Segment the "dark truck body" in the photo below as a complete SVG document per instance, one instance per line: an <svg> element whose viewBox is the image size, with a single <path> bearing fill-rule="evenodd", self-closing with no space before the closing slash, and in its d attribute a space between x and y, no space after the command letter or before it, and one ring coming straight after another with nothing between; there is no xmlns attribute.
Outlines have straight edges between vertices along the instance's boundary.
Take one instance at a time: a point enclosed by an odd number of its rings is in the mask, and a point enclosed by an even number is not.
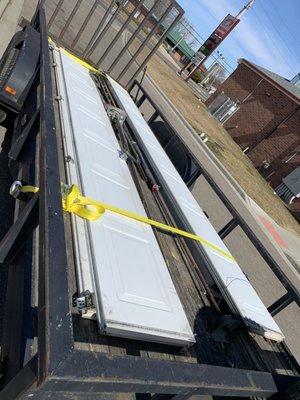
<svg viewBox="0 0 300 400"><path fill-rule="evenodd" d="M65 180L65 161L62 149L61 124L52 56L48 41L44 10L39 8L30 27L25 28L26 36L20 50L26 60L29 53L31 62L20 72L17 59L2 88L8 85L15 89L18 96L12 99L2 92L1 102L3 109L10 111L14 122L8 133L12 135L12 143L9 155L12 179L39 186L39 192L16 199L14 222L0 244L0 263L7 264L9 269L1 352L2 374L0 399L26 398L41 399L52 397L56 399L110 399L117 393L139 394L139 398L152 399L187 399L194 394L227 397L253 397L268 398L273 395L282 400L299 381L299 366L283 343L273 343L261 337L251 337L241 324L232 324L226 304L216 304L215 291L210 288L201 270L183 257L174 238L157 234L167 257L178 256L178 272L171 275L187 309L191 303L191 314L197 308L194 327L199 337L195 346L183 352L170 346L120 338L100 336L95 327L95 322L79 318L72 305L72 296L77 289L76 285L70 217L62 212L60 182ZM199 166L186 147L180 142L187 161L186 167L178 166L187 184L192 184L201 171ZM151 216L158 219L162 216L154 201L154 195L139 176L141 194ZM98 83L103 100L113 106L118 106L106 80L100 77ZM298 304L297 289L283 276L284 284ZM151 122L159 116L173 133L173 129L153 102L155 112ZM263 248L262 252L277 275L280 271ZM141 88L143 98L139 97L140 104L148 98L147 93ZM222 235L229 234L232 225L223 230ZM130 90L134 92L139 83L135 81ZM190 290L192 297L186 295Z"/></svg>

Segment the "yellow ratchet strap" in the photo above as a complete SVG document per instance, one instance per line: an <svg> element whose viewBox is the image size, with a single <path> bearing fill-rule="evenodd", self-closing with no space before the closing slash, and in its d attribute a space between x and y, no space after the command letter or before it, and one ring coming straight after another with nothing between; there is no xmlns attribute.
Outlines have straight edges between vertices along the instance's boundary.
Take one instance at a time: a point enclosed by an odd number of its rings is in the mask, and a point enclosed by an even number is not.
<svg viewBox="0 0 300 400"><path fill-rule="evenodd" d="M78 186L74 185L69 186L62 184L62 202L63 210L67 212L72 213L84 219L91 221L96 221L107 211L120 215L125 217L163 230L169 232L191 239L205 245L229 260L235 262L234 257L228 252L224 250L202 237L162 223L123 209L86 197L81 194ZM27 193L30 192L36 193L39 189L35 187L27 185L22 187L19 191Z"/></svg>
<svg viewBox="0 0 300 400"><path fill-rule="evenodd" d="M37 193L39 190L40 189L34 186L29 185L25 185L25 186L20 187L20 192L25 193Z"/></svg>
<svg viewBox="0 0 300 400"><path fill-rule="evenodd" d="M93 66L82 59L71 53L64 48L63 47L59 47L60 50L70 58L82 66L88 69L93 72L98 73L99 71L97 68L93 67ZM48 37L48 42L51 44L55 44L55 42L50 38L52 37Z"/></svg>

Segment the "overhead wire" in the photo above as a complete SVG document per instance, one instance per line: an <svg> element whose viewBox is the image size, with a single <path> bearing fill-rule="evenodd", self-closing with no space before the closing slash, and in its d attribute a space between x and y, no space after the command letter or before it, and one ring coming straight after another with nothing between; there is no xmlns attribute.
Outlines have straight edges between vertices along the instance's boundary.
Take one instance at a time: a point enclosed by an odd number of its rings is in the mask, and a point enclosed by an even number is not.
<svg viewBox="0 0 300 400"><path fill-rule="evenodd" d="M291 49L289 45L286 41L283 35L279 32L277 27L274 23L273 21L268 14L268 13L264 6L263 5L262 1L261 3L261 7L268 20L269 20L273 28L276 32L280 39L285 45L286 47L289 51L292 56L295 57L295 52Z"/></svg>
<svg viewBox="0 0 300 400"><path fill-rule="evenodd" d="M257 19L263 30L275 47L280 55L285 64L288 66L292 73L295 73L294 68L288 60L286 56L276 42L272 36L266 28L262 20L254 8L254 13ZM279 37L279 38L283 44L292 56L295 57L295 53L286 40L280 33L277 27L272 20L268 14L268 13L261 1L261 8L264 14L268 20ZM291 32L288 26L278 11L274 4L273 0L267 0L274 5L273 10L276 12L286 29L293 38L298 45L299 43L295 37ZM227 73L231 73L234 69L226 60L222 60L223 67ZM198 37L205 41L203 37L192 27L191 27ZM216 16L208 10L206 10L208 14L212 16L216 21L218 20ZM218 58L214 55L211 57L216 61ZM230 70L226 69L225 64Z"/></svg>
<svg viewBox="0 0 300 400"><path fill-rule="evenodd" d="M283 18L280 12L278 11L276 6L273 0L268 0L273 7L273 11L277 14L282 23L285 27L287 32L289 32L290 36L296 41L294 42L298 44L296 45L300 45L300 41L298 41L298 40L291 31L289 27Z"/></svg>
<svg viewBox="0 0 300 400"><path fill-rule="evenodd" d="M285 63L290 69L292 72L293 73L294 73L294 69L291 65L286 58L286 57L282 52L282 51L278 45L278 43L276 43L268 31L265 27L264 24L258 14L255 10L253 10L254 14L255 14L258 21L265 33L273 44L276 49L277 47L278 52Z"/></svg>

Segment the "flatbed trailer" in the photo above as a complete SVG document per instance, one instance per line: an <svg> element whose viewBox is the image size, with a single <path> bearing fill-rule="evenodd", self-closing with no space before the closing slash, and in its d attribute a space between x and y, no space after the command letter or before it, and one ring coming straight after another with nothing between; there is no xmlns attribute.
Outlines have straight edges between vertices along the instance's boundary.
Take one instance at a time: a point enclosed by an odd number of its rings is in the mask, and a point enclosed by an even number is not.
<svg viewBox="0 0 300 400"><path fill-rule="evenodd" d="M44 10L39 7L32 23L39 49L39 57L31 70L26 98L16 106L9 104L5 111L15 124L8 124L8 134L13 135L9 154L12 182L16 180L40 188L37 193L20 195L16 197L14 222L0 245L0 262L8 264L9 273L1 351L2 373L1 399L30 398L108 399L112 395L118 393L138 394L139 399L186 399L196 394L226 397L265 398L278 394L281 399L289 387L299 383L299 366L284 344L272 341L257 334L249 333L211 282L213 278L207 274L205 263L199 265L185 239L156 230L155 235L161 248L173 282L191 327L196 335L196 343L185 347L100 334L96 320L83 318L71 300L79 295L71 215L62 211L61 182L67 182L67 163L73 162L64 151L63 124L60 105L62 100L57 79L54 44L49 45ZM149 176L158 179L147 160L146 155L139 148L140 156L146 163L137 163L129 157L127 162L146 211L150 218L172 225L178 223L166 198L157 191L160 181L150 181ZM114 108L121 108L106 76L97 74L95 80L104 103ZM133 128L125 121L126 131L134 137ZM120 132L115 125L116 134L120 141Z"/></svg>

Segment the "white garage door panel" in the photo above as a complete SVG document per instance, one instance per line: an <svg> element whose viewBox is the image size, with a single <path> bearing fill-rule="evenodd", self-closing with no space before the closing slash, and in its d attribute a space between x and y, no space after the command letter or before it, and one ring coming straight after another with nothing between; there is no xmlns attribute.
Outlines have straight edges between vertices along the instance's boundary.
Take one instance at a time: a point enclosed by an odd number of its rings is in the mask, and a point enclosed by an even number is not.
<svg viewBox="0 0 300 400"><path fill-rule="evenodd" d="M170 160L166 155L163 149L131 98L127 92L117 83L113 79L109 78L111 84L124 109L134 125L141 140L144 144L153 161L158 168L165 184L170 190L176 200L178 206L182 211L190 225L194 233L203 237L223 250L229 252L227 248L201 209ZM245 276L237 263L226 258L219 253L207 246L203 245L204 250L211 263L211 272L223 293L235 312L240 314L251 329L255 330L258 324L264 331L264 336L281 341L284 337L280 329Z"/></svg>
<svg viewBox="0 0 300 400"><path fill-rule="evenodd" d="M147 340L154 340L166 343L182 344L194 341L194 337L179 299L162 254L151 227L106 211L99 221L89 223L89 236L88 243L91 248L90 271L85 271L92 274L97 301L97 314L108 333ZM72 128L72 137L78 169L79 180L84 195L146 216L145 212L127 165L119 156L120 148L96 87L87 69L80 66L73 60L63 53L60 53L64 81L65 93L68 110L64 106L65 118L69 118Z"/></svg>

